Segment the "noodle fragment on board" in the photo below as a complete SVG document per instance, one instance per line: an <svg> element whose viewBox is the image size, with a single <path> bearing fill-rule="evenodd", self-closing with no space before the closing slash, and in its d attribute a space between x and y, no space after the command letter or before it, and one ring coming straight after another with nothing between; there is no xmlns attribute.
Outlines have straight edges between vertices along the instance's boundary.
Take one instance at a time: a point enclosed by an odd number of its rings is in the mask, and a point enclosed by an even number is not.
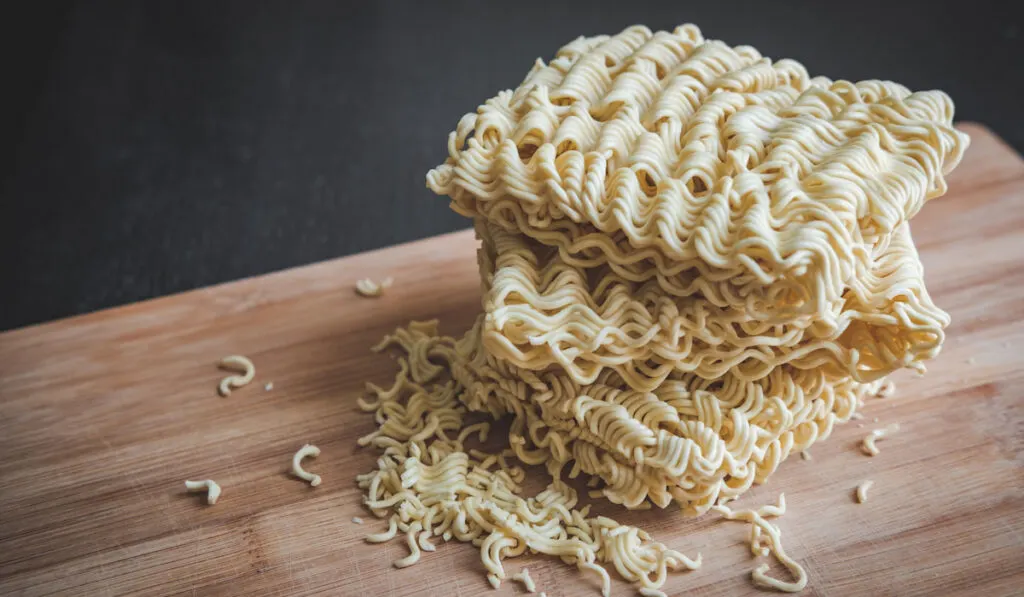
<svg viewBox="0 0 1024 597"><path fill-rule="evenodd" d="M240 370L243 374L224 377L218 387L219 394L225 397L230 395L232 389L241 387L251 382L255 374L255 367L251 360L246 357L239 355L234 355L223 358L219 363L219 367L223 369L236 370Z"/></svg>
<svg viewBox="0 0 1024 597"><path fill-rule="evenodd" d="M393 283L393 278L388 277L378 283L368 278L358 280L355 286L356 292L361 296L369 298L373 298L380 297L386 289L390 287Z"/></svg>
<svg viewBox="0 0 1024 597"><path fill-rule="evenodd" d="M867 502L867 494L875 482L869 480L865 481L858 485L855 491L855 496L857 503L861 504Z"/></svg>
<svg viewBox="0 0 1024 597"><path fill-rule="evenodd" d="M530 575L529 570L530 569L524 568L521 572L517 573L512 576L512 580L515 580L521 582L526 590L531 593L536 592L536 587L535 582Z"/></svg>
<svg viewBox="0 0 1024 597"><path fill-rule="evenodd" d="M876 395L879 398L889 398L894 396L896 391L896 385L891 381L887 380L879 389Z"/></svg>
<svg viewBox="0 0 1024 597"><path fill-rule="evenodd" d="M216 503L222 491L220 486L214 481L209 479L201 481L191 481L187 480L184 482L187 491L194 492L198 492L203 491L207 492L207 502L210 506Z"/></svg>
<svg viewBox="0 0 1024 597"><path fill-rule="evenodd" d="M304 480L309 482L311 486L316 487L320 485L322 480L320 476L309 472L304 469L301 464L302 460L308 457L316 457L320 455L320 448L309 444L306 444L295 453L292 460L292 473L296 476Z"/></svg>
<svg viewBox="0 0 1024 597"><path fill-rule="evenodd" d="M413 322L387 335L375 350L394 350L399 370L388 387L369 384L359 406L373 415L377 427L357 442L378 451L376 466L357 478L367 508L388 525L366 541L405 540L409 553L393 565L412 566L441 539L476 545L488 582L496 588L508 578L502 562L527 553L553 556L598 580L607 596L613 571L645 595L661 595L668 572L697 569L703 563L656 541L642 529L591 514L568 481L579 477L593 496L632 509L677 507L687 517L715 511L750 524L750 551L756 556L774 555L794 576L792 583L770 577L766 563L751 571L755 586L792 592L807 586L807 572L783 550L779 528L766 520L786 512L784 495L776 506L733 511L725 504L768 478L786 458L828 437L836 425L858 417L865 400L892 394L888 375L906 367L919 372L940 350L950 318L930 300L908 222L929 201L946 191L945 175L960 161L969 139L952 126L953 104L942 91L913 92L895 83L873 80L856 83L812 77L794 60L769 60L752 48L705 40L693 24L666 33L633 26L617 35L575 39L548 62L539 59L518 89L500 92L461 119L449 138L447 161L427 174L427 185L475 224L483 310L460 336L441 335L435 322ZM530 495L523 489L528 466L543 466L550 479L543 491ZM491 421L506 420L504 437L491 438ZM529 587L527 571L511 576ZM886 433L874 432L865 450Z"/></svg>
<svg viewBox="0 0 1024 597"><path fill-rule="evenodd" d="M899 423L894 423L882 428L873 430L862 440L862 451L869 456L875 456L879 454L879 450L876 445L876 441L890 436L900 430Z"/></svg>
<svg viewBox="0 0 1024 597"><path fill-rule="evenodd" d="M751 523L750 548L755 557L773 554L793 575L795 580L791 582L781 580L768 576L769 564L761 564L751 572L751 577L756 586L787 592L799 592L805 588L808 580L806 572L802 566L786 554L781 544L781 532L778 527L770 523L765 519L784 515L786 510L784 495L780 493L777 506L764 506L756 510L734 510L724 505L717 505L712 508L728 520L745 521Z"/></svg>

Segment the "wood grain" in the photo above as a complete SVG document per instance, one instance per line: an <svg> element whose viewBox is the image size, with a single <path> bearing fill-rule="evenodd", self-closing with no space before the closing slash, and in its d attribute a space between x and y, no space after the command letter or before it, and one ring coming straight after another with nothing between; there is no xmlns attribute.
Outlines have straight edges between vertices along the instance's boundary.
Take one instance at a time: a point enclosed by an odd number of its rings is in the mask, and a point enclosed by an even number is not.
<svg viewBox="0 0 1024 597"><path fill-rule="evenodd" d="M355 438L374 426L353 404L365 381L388 381L393 362L368 350L385 332L409 320L439 317L449 333L462 332L479 308L473 236L464 232L7 333L0 340L0 595L523 595L520 585L508 582L495 594L486 583L476 550L465 544L445 544L414 567L396 571L390 562L406 554L404 544L368 545L361 538L381 526L362 506L353 478L373 465L374 452L355 448ZM785 490L791 511L780 520L785 547L811 574L806 595L1009 595L1024 588L1024 221L1024 162L988 130L966 124L974 145L950 183L950 196L931 203L913 223L931 291L954 318L946 348L925 377L900 376L898 398L869 404L866 420L840 427L828 441L812 448L813 460L792 459L740 504L764 504ZM642 525L672 547L705 556L702 570L670 577L668 593L694 595L753 595L745 525L706 518L685 521L674 512L627 512L605 508L626 522ZM530 557L510 563L510 571L527 564L540 589L550 596L599 595L595 581L555 561ZM233 352L247 354L257 365L256 381L226 398L217 396L218 359ZM306 467L324 477L316 489L287 475L291 454L308 441L324 451ZM856 445L871 427L892 422L903 426L874 459L863 456ZM214 478L225 491L215 507L183 489L186 478ZM355 280L389 275L397 281L378 301L355 296ZM875 480L868 503L857 505L852 496L857 483ZM632 594L625 583L615 582L614 595Z"/></svg>

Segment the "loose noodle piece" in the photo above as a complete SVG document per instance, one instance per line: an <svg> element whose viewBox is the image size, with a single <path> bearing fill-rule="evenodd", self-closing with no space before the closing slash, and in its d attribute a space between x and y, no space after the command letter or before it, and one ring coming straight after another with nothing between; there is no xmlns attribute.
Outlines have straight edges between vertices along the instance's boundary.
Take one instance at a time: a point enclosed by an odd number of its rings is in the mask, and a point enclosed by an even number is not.
<svg viewBox="0 0 1024 597"><path fill-rule="evenodd" d="M322 480L320 476L306 471L302 467L301 463L304 458L309 457L318 457L320 454L320 449L314 445L306 444L295 453L292 460L292 473L296 476L308 482L311 486L315 487L320 485Z"/></svg>
<svg viewBox="0 0 1024 597"><path fill-rule="evenodd" d="M596 572L601 579L602 587L601 591L602 597L610 597L610 576L605 568L592 563L586 563L581 566L581 569Z"/></svg>
<svg viewBox="0 0 1024 597"><path fill-rule="evenodd" d="M381 543L388 542L396 536L398 530L397 519L397 515L393 515L389 521L389 528L384 532L367 535L364 539L370 543Z"/></svg>
<svg viewBox="0 0 1024 597"><path fill-rule="evenodd" d="M360 279L356 284L355 288L357 293L363 297L374 298L381 296L385 289L389 288L393 283L393 278L388 277L378 283L368 278Z"/></svg>
<svg viewBox="0 0 1024 597"><path fill-rule="evenodd" d="M420 529L420 523L412 523L406 536L407 543L410 551L410 555L395 561L393 565L397 568L401 569L412 565L418 562L421 556L421 551L416 536Z"/></svg>
<svg viewBox="0 0 1024 597"><path fill-rule="evenodd" d="M536 586L534 581L530 575L528 568L524 568L521 572L514 574L511 578L516 581L522 582L522 583L528 592L532 593L536 592Z"/></svg>
<svg viewBox="0 0 1024 597"><path fill-rule="evenodd" d="M867 494L871 487L873 486L874 482L870 480L863 482L857 486L855 493L857 503L862 504L867 501Z"/></svg>
<svg viewBox="0 0 1024 597"><path fill-rule="evenodd" d="M808 580L806 572L798 563L787 555L781 546L781 533L778 527L768 522L767 518L785 515L786 506L783 494L780 494L778 504L774 506L768 505L755 510L733 510L726 506L718 505L712 508L728 520L737 520L749 522L752 526L750 544L753 556L765 556L771 553L792 573L795 579L793 582L782 581L767 575L769 564L762 564L752 571L752 580L756 586L774 589L785 592L799 592L805 588Z"/></svg>
<svg viewBox="0 0 1024 597"><path fill-rule="evenodd" d="M191 481L187 480L184 482L187 490L191 492L205 491L207 494L207 504L212 505L216 503L221 493L221 488L215 481L207 479L209 480L197 481Z"/></svg>
<svg viewBox="0 0 1024 597"><path fill-rule="evenodd" d="M869 456L875 456L880 453L876 445L876 441L887 437L899 431L900 427L898 423L894 423L882 428L873 430L862 440L862 451Z"/></svg>
<svg viewBox="0 0 1024 597"><path fill-rule="evenodd" d="M727 520L740 520L750 522L750 518L755 515L765 518L772 518L781 516L786 513L786 502L784 493L780 493L775 505L770 504L762 506L756 510L732 510L729 506L722 504L713 506L712 509L720 514Z"/></svg>
<svg viewBox="0 0 1024 597"><path fill-rule="evenodd" d="M886 380L880 388L876 394L877 398L886 399L894 396L896 391L896 387L894 383L890 380Z"/></svg>
<svg viewBox="0 0 1024 597"><path fill-rule="evenodd" d="M234 375L223 378L218 387L219 394L225 397L230 395L232 388L239 388L249 383L253 380L255 373L255 367L251 360L246 357L239 355L234 355L223 358L219 363L219 367L223 369L236 370L242 371L242 375Z"/></svg>
<svg viewBox="0 0 1024 597"><path fill-rule="evenodd" d="M638 592L641 597L667 597L667 594L661 590L644 587L641 587Z"/></svg>

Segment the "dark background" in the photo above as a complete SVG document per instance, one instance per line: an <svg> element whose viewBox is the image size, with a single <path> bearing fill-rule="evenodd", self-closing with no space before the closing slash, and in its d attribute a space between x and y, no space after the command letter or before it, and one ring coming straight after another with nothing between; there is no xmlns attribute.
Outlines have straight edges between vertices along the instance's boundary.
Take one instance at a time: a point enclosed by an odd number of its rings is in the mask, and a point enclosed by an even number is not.
<svg viewBox="0 0 1024 597"><path fill-rule="evenodd" d="M426 171L444 159L447 134L462 115L499 90L517 86L537 56L550 58L561 45L580 34L614 33L635 22L663 30L687 21L700 25L706 37L755 46L767 56L797 58L814 74L847 79L892 78L914 89L943 88L956 100L959 119L984 121L1019 150L1024 146L1021 20L1010 2L771 2L761 1L471 2L133 2L55 2L5 13L3 88L0 218L1 263L0 330L434 235L467 226L423 186Z"/></svg>

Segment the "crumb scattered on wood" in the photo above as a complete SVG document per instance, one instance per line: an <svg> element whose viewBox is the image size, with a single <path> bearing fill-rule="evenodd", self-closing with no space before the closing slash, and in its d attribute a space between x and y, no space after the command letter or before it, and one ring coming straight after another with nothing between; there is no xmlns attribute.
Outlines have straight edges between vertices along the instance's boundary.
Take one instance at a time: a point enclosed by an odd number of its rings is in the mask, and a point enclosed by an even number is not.
<svg viewBox="0 0 1024 597"><path fill-rule="evenodd" d="M202 481L193 481L187 480L184 482L187 490L193 492L205 491L207 494L207 503L211 505L215 504L221 493L221 489L219 485L212 480L207 479Z"/></svg>
<svg viewBox="0 0 1024 597"><path fill-rule="evenodd" d="M894 383L890 380L886 380L880 387L876 393L876 397L882 399L886 399L894 396L896 391L896 387Z"/></svg>
<svg viewBox="0 0 1024 597"><path fill-rule="evenodd" d="M353 523L361 525L364 522L362 518L360 517L353 517L352 520Z"/></svg>
<svg viewBox="0 0 1024 597"><path fill-rule="evenodd" d="M357 281L355 288L357 293L361 296L369 298L375 298L381 296L385 289L389 288L393 283L393 278L388 277L378 283L368 277Z"/></svg>
<svg viewBox="0 0 1024 597"><path fill-rule="evenodd" d="M857 503L861 504L867 501L867 494L874 482L870 480L867 480L858 485L855 491L855 497Z"/></svg>
<svg viewBox="0 0 1024 597"><path fill-rule="evenodd" d="M806 461L812 459L812 456L809 450L805 450L801 452L801 458Z"/></svg>
<svg viewBox="0 0 1024 597"><path fill-rule="evenodd" d="M264 390L266 391L270 391L272 390L274 386L273 382L269 382L264 385Z"/></svg>

